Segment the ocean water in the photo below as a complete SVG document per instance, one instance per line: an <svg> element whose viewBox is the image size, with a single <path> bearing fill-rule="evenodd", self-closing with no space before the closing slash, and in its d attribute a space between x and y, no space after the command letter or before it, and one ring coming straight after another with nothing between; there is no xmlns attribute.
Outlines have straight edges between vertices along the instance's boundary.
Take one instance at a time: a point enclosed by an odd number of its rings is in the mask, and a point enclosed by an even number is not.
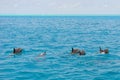
<svg viewBox="0 0 120 80"><path fill-rule="evenodd" d="M0 19L0 80L120 80L120 17L118 16L109 16L107 17L103 16L99 17L87 16L81 17L83 16L27 16L1 16ZM75 55L70 54L71 50L72 47L76 48L83 49L87 52L85 56ZM20 48L18 47L23 48L22 54L21 55L9 56L12 52L13 48ZM104 50L104 48L108 48L109 50L109 54L99 54L99 46L101 46ZM38 57L39 54L46 51L46 55L41 57Z"/></svg>

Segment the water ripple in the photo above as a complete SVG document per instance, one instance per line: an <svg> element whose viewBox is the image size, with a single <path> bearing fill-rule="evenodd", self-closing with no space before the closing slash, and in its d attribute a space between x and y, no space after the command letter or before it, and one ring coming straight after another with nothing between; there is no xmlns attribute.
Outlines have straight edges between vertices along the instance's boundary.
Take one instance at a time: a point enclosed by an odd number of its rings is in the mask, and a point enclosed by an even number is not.
<svg viewBox="0 0 120 80"><path fill-rule="evenodd" d="M119 80L120 78L120 56L119 52L120 48L119 43L120 43L119 34L120 17L116 18L116 17L66 17L1 17L0 20L0 53L1 51L0 58L0 79L3 80L39 80L37 79L44 80L62 80L60 79L67 80L89 80L87 79L94 80ZM70 54L72 46L73 47L83 49L87 52L85 56L74 55ZM13 57L9 57L10 54L15 47L19 47L23 48L23 50L22 55L17 55ZM110 49L110 53L108 55L98 54L99 46ZM41 53L43 52L46 51L48 55L41 57L36 57Z"/></svg>

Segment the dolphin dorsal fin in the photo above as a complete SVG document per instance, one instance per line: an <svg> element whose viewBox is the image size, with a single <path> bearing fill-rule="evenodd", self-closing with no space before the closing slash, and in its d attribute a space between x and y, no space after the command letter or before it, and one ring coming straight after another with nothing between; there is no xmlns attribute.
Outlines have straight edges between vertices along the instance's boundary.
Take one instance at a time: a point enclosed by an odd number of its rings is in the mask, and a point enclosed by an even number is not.
<svg viewBox="0 0 120 80"><path fill-rule="evenodd" d="M15 53L15 47L13 50L13 53Z"/></svg>
<svg viewBox="0 0 120 80"><path fill-rule="evenodd" d="M74 50L74 48L72 48L72 53Z"/></svg>
<svg viewBox="0 0 120 80"><path fill-rule="evenodd" d="M101 47L99 47L100 51L102 50Z"/></svg>

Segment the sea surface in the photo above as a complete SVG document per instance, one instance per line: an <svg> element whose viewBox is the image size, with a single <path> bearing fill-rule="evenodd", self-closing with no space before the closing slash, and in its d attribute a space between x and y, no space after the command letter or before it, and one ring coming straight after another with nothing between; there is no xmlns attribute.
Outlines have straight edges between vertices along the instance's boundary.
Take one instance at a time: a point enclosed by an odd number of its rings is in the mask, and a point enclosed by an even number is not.
<svg viewBox="0 0 120 80"><path fill-rule="evenodd" d="M120 16L0 16L0 80L120 80ZM71 52L72 46L74 48L84 49L87 55L81 56L77 54L72 56ZM9 56L12 54L13 48L22 48L23 50L21 55ZM102 47L104 49L108 48L109 50L109 54L99 54L99 47ZM41 53L46 51L46 55L44 56L38 57Z"/></svg>

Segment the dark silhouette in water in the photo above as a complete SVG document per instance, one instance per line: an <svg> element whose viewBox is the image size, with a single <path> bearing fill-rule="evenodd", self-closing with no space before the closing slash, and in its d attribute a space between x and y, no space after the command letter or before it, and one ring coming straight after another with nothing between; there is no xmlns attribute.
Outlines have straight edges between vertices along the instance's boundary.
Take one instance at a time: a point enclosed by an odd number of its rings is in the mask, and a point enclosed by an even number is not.
<svg viewBox="0 0 120 80"><path fill-rule="evenodd" d="M86 54L84 50L81 50L79 53L79 55L85 55Z"/></svg>
<svg viewBox="0 0 120 80"><path fill-rule="evenodd" d="M74 54L79 53L81 51L79 49L75 49L73 47L71 53Z"/></svg>
<svg viewBox="0 0 120 80"><path fill-rule="evenodd" d="M20 48L13 48L13 52L8 56L14 56L15 58L15 55L20 55L22 51L22 49Z"/></svg>
<svg viewBox="0 0 120 80"><path fill-rule="evenodd" d="M20 48L14 48L13 50L13 54L20 54L22 51L22 49Z"/></svg>
<svg viewBox="0 0 120 80"><path fill-rule="evenodd" d="M71 53L74 54L85 55L85 51L84 50L76 49L72 48L72 49Z"/></svg>
<svg viewBox="0 0 120 80"><path fill-rule="evenodd" d="M109 50L107 49L102 50L100 46L99 49L99 50L101 54L108 54L109 52Z"/></svg>

